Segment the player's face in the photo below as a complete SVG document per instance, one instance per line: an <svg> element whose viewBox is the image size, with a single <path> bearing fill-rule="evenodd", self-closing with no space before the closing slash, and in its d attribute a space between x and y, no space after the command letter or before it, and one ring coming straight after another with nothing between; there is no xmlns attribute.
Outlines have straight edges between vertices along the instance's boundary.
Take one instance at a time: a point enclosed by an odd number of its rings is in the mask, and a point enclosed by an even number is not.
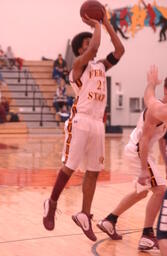
<svg viewBox="0 0 167 256"><path fill-rule="evenodd" d="M91 38L85 38L82 43L82 49L81 47L82 51L82 54L86 51L89 46L89 45Z"/></svg>

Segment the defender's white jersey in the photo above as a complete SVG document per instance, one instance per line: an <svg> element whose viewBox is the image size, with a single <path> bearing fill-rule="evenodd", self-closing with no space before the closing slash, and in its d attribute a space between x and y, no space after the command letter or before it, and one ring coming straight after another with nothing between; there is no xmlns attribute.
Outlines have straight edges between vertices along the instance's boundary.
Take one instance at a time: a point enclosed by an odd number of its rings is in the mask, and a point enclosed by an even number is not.
<svg viewBox="0 0 167 256"><path fill-rule="evenodd" d="M130 141L134 143L136 145L138 144L142 134L144 125L144 117L146 109L145 111L141 113L139 120L136 127L132 132L130 136ZM154 134L149 143L149 145L150 151L154 143L164 136L164 135L166 132L166 125L164 123L160 123L156 128Z"/></svg>
<svg viewBox="0 0 167 256"><path fill-rule="evenodd" d="M78 80L74 83L73 80L73 69L70 73L70 83L73 88L77 98L77 102L76 107L77 113L80 113L88 115L93 119L102 120L103 118L106 105L107 96L106 79L105 72L105 68L102 62L98 62L90 61L89 62L87 66L80 79Z"/></svg>

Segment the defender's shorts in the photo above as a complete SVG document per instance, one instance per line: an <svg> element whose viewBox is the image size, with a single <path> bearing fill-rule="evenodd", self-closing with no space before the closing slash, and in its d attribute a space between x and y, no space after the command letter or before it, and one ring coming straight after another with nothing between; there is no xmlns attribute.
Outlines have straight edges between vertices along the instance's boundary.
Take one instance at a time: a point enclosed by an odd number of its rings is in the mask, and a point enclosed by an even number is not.
<svg viewBox="0 0 167 256"><path fill-rule="evenodd" d="M163 239L167 239L167 190L166 190L162 204L162 205L158 221L157 228L157 238L158 240Z"/></svg>
<svg viewBox="0 0 167 256"><path fill-rule="evenodd" d="M65 141L63 153L62 160L67 167L73 170L79 168L82 170L97 171L101 171L104 167L104 140L105 136L104 125L102 121L97 120L93 119L87 115L83 114L76 114L72 121L69 118L65 124Z"/></svg>
<svg viewBox="0 0 167 256"><path fill-rule="evenodd" d="M141 167L141 163L138 152L137 151L137 146L133 143L130 141L125 147L125 154L126 160L128 160L130 171L131 172L137 177L139 176L142 169ZM165 180L161 175L159 171L155 162L155 160L151 154L149 154L148 157L148 168L150 172L151 178L151 186L153 187L159 185L166 185L166 181Z"/></svg>

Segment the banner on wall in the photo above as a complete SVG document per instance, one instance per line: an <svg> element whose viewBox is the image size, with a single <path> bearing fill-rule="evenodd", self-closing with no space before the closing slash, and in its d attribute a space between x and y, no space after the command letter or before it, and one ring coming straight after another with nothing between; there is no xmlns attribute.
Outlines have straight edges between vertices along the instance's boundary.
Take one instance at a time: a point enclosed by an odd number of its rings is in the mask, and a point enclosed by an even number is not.
<svg viewBox="0 0 167 256"><path fill-rule="evenodd" d="M137 32L144 28L144 26L149 26L155 33L157 29L160 25L159 40L159 42L167 41L167 34L166 36L167 28L167 7L159 6L155 0L152 4L148 3L147 3L143 0L139 0L138 3L131 7L127 7L119 9L113 10L107 5L105 5L108 17L108 18L113 26L113 27L117 33L119 32L122 37L127 40L132 36L133 38Z"/></svg>

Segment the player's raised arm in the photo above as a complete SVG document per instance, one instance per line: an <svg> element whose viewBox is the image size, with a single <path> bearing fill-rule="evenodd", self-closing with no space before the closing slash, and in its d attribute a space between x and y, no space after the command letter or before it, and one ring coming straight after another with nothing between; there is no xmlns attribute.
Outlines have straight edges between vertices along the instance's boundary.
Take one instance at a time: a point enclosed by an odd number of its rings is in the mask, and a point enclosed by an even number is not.
<svg viewBox="0 0 167 256"><path fill-rule="evenodd" d="M103 60L104 66L105 64L106 70L107 70L113 66L114 65L116 65L124 53L125 51L124 47L122 43L116 33L113 27L109 21L107 17L105 7L103 10L104 16L103 20L103 24L105 27L107 31L110 36L110 37L115 49L114 50L114 51L107 55L106 59Z"/></svg>
<svg viewBox="0 0 167 256"><path fill-rule="evenodd" d="M155 92L157 85L159 85L161 82L159 78L158 77L158 68L155 66L151 66L150 69L147 74L147 86L144 93L144 100L146 107L148 107L154 103L158 102L157 101L156 97L155 96Z"/></svg>
<svg viewBox="0 0 167 256"><path fill-rule="evenodd" d="M92 19L87 16L84 17L86 18L82 18L83 22L84 22L88 25L94 28L94 32L92 36L83 40L82 44L78 50L78 56L75 61L73 65L74 75L74 80L78 79L78 73L82 72L84 68L88 63L91 60L96 56L98 49L100 45L101 37L101 25L99 21ZM77 73L76 78L75 76L75 72ZM75 41L75 38L74 39Z"/></svg>

